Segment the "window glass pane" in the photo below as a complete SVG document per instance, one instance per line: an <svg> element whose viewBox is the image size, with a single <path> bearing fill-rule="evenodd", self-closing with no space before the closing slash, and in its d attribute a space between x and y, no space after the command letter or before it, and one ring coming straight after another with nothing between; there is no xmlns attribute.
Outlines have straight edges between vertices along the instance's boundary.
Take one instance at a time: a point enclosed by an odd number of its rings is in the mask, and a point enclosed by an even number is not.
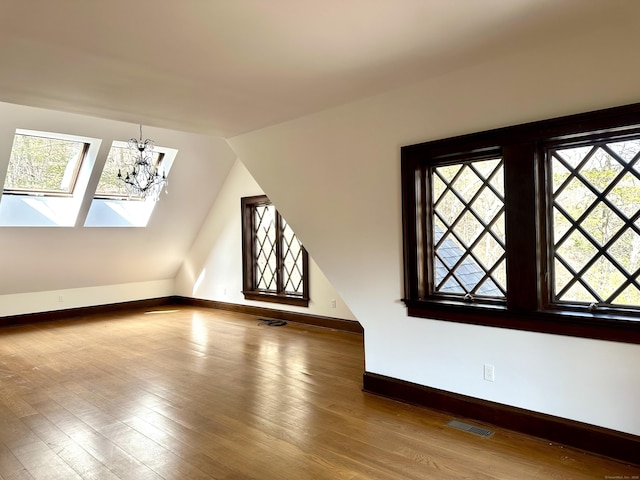
<svg viewBox="0 0 640 480"><path fill-rule="evenodd" d="M112 146L109 152L96 192L96 196L125 198L141 198L140 194L131 194L124 181L118 178L118 172L121 172L123 176L130 172L136 163L137 157L137 152L133 152L130 148L124 147ZM161 153L153 151L151 155L153 165L157 165L161 160Z"/></svg>
<svg viewBox="0 0 640 480"><path fill-rule="evenodd" d="M431 178L434 216L432 222L434 249L434 293L442 293L485 297L504 298L506 289L503 162L501 158L487 160L471 161L451 166L433 167Z"/></svg>
<svg viewBox="0 0 640 480"><path fill-rule="evenodd" d="M15 136L4 186L5 190L46 193L58 193L69 194L73 192L78 170L82 161L86 144L81 142L29 135L16 134Z"/></svg>
<svg viewBox="0 0 640 480"><path fill-rule="evenodd" d="M293 231L283 218L281 219L282 225L282 244L281 246L283 254L283 289L288 294L303 295L303 267L302 246Z"/></svg>
<svg viewBox="0 0 640 480"><path fill-rule="evenodd" d="M273 205L257 205L254 210L254 236L256 257L255 268L256 289L264 291L277 292L277 279L276 275L277 267L275 212Z"/></svg>
<svg viewBox="0 0 640 480"><path fill-rule="evenodd" d="M246 299L261 300L305 307L308 306L308 257L306 251L289 225L280 215L265 195L242 198L243 268L243 292Z"/></svg>
<svg viewBox="0 0 640 480"><path fill-rule="evenodd" d="M552 297L557 302L582 303L627 306L640 306L640 291L638 287L638 277L640 266L640 225L637 218L640 205L640 172L638 168L638 153L640 149L640 139L621 142L599 143L589 146L549 150L552 188L551 199L551 226L553 241L553 274Z"/></svg>

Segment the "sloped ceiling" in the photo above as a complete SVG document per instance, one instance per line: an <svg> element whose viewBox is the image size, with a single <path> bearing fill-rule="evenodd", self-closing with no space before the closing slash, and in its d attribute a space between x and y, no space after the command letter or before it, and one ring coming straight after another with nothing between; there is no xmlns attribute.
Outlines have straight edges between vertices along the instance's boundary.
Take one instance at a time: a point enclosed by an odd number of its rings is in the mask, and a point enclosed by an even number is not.
<svg viewBox="0 0 640 480"><path fill-rule="evenodd" d="M236 156L223 139L476 64L519 51L542 41L552 45L556 38L587 30L600 21L612 23L633 13L635 2L623 0L348 0L303 1L299 0L109 0L3 0L0 4L0 103L4 127L0 134L0 180L5 174L14 128L43 129L54 132L92 136L108 142L134 137L139 123L157 144L180 150L170 175L170 194L162 198L147 228L0 228L0 295L6 294L173 278L213 202Z"/></svg>
<svg viewBox="0 0 640 480"><path fill-rule="evenodd" d="M633 2L622 0L402 0L334 0L312 1L288 0L157 0L121 0L99 1L75 0L3 0L0 10L0 101L56 109L123 121L229 137L403 85L521 49L534 42L553 41L557 36L582 31L594 23L625 14L624 8Z"/></svg>
<svg viewBox="0 0 640 480"><path fill-rule="evenodd" d="M161 196L146 227L83 227L84 219L80 214L75 227L0 227L0 295L148 281L173 279L236 158L224 139L170 130L149 127L144 130L145 135L155 140L158 145L177 149L178 153L169 176L168 194ZM39 131L71 134L100 139L105 146L101 151L90 182L95 190L109 148L114 140L124 140L138 134L137 125L92 117L16 105L0 103L0 184L3 184L16 128L27 128ZM93 195L92 190L84 201L88 208Z"/></svg>

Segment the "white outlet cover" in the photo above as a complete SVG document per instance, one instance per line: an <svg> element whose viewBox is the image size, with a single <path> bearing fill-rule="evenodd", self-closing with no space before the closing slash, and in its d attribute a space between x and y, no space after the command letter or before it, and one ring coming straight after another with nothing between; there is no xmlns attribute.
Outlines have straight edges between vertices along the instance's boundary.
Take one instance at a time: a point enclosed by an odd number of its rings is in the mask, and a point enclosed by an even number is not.
<svg viewBox="0 0 640 480"><path fill-rule="evenodd" d="M494 366L489 364L485 364L484 367L484 380L493 382L495 379Z"/></svg>

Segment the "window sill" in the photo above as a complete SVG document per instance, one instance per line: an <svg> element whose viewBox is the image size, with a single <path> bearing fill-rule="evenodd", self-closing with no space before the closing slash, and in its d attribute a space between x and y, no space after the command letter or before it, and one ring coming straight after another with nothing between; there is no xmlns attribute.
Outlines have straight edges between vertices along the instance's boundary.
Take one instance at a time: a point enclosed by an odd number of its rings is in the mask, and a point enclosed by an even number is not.
<svg viewBox="0 0 640 480"><path fill-rule="evenodd" d="M247 300L263 301L266 302L277 303L295 306L308 307L309 299L307 298L281 294L273 294L261 292L249 291L243 291L244 297Z"/></svg>
<svg viewBox="0 0 640 480"><path fill-rule="evenodd" d="M636 344L640 344L640 319L637 317L597 313L552 310L520 311L509 309L505 306L480 304L465 304L459 302L432 301L404 299L409 316L500 328L506 328L541 333L546 333Z"/></svg>

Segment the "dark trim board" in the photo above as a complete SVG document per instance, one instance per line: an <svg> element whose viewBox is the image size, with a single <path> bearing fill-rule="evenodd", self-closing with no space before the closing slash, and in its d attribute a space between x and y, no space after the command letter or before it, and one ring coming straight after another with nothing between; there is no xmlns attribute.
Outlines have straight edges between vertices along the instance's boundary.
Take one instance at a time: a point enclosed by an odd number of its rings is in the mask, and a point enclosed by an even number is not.
<svg viewBox="0 0 640 480"><path fill-rule="evenodd" d="M172 297L161 297L153 299L148 299L109 304L98 305L57 310L24 314L0 317L0 326L4 326L31 323L36 323L62 320L72 318L84 317L127 310L146 309L154 307L164 306L172 304Z"/></svg>
<svg viewBox="0 0 640 480"><path fill-rule="evenodd" d="M363 334L363 328L359 322L331 317L319 316L307 314L261 307L228 303L210 300L196 299L197 298L175 296L173 299L174 303L179 304L223 310L239 313L289 321L309 325L322 327L354 333Z"/></svg>
<svg viewBox="0 0 640 480"><path fill-rule="evenodd" d="M143 309L175 305L185 305L216 309L233 312L289 321L359 334L363 334L363 329L359 322L330 317L319 316L301 313L284 311L268 308L243 305L178 296L165 297L118 303L83 307L0 317L0 327L28 323L34 323L54 321L72 318L84 317L106 313L112 313L116 311Z"/></svg>
<svg viewBox="0 0 640 480"><path fill-rule="evenodd" d="M419 406L426 407L501 427L609 457L640 466L640 437L584 423L522 409L437 389L373 373L365 372L363 376L363 391Z"/></svg>

